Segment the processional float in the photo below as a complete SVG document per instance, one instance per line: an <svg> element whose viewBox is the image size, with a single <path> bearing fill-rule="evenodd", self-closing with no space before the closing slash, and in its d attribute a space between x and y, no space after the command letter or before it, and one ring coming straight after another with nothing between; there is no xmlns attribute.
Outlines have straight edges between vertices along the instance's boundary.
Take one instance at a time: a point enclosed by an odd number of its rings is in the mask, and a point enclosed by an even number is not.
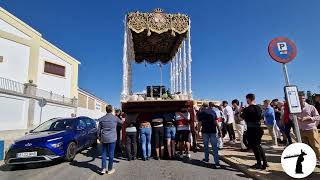
<svg viewBox="0 0 320 180"><path fill-rule="evenodd" d="M126 15L124 23L124 35L123 58L123 87L121 95L121 101L124 102L129 100L134 94L132 91L132 63L148 63L152 64L156 63L160 63L164 65L170 64L170 90L171 94L180 94L180 99L187 100L192 100L192 86L191 65L192 61L191 50L191 35L190 31L191 27L191 22L188 16L180 13L176 14L165 13L159 8L150 13L133 12Z"/></svg>

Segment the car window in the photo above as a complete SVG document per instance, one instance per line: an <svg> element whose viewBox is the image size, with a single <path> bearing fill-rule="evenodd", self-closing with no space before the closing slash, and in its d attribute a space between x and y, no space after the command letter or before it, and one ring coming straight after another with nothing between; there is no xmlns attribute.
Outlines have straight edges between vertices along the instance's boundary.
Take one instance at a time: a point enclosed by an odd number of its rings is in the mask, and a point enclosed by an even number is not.
<svg viewBox="0 0 320 180"><path fill-rule="evenodd" d="M33 130L33 132L53 131L61 131L74 128L73 127L73 121L68 119L52 119L45 122Z"/></svg>
<svg viewBox="0 0 320 180"><path fill-rule="evenodd" d="M78 126L82 128L86 128L87 127L86 123L84 119L80 119L79 122Z"/></svg>
<svg viewBox="0 0 320 180"><path fill-rule="evenodd" d="M91 125L93 128L96 127L97 127L95 120L90 119Z"/></svg>
<svg viewBox="0 0 320 180"><path fill-rule="evenodd" d="M87 119L84 119L85 122L88 128L92 128L93 127L92 124L91 119L85 118Z"/></svg>

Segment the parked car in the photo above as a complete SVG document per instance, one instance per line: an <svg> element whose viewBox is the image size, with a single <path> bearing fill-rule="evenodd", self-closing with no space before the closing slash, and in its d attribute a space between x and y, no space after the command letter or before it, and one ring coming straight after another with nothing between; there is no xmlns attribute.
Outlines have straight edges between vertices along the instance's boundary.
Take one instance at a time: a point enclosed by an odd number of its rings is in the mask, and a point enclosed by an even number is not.
<svg viewBox="0 0 320 180"><path fill-rule="evenodd" d="M72 161L75 157L77 152L88 147L92 146L96 146L97 142L97 129L95 121L87 117L77 117L73 118L59 118L51 119L43 123L27 134L23 137L16 140L11 146L6 154L5 159L5 164L13 165L52 161L56 159L63 159L67 161Z"/></svg>

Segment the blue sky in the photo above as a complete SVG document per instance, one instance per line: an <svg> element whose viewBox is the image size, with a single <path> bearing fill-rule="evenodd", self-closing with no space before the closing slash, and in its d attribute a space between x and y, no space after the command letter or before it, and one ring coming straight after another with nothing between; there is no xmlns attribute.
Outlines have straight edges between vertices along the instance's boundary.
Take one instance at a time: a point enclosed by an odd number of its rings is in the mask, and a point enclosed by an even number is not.
<svg viewBox="0 0 320 180"><path fill-rule="evenodd" d="M320 42L320 0L314 0L303 1L299 0L201 0L93 0L89 1L79 0L27 0L0 0L0 5L13 14L40 32L48 40L81 62L79 74L79 86L86 89L114 105L119 106L119 100L122 87L122 57L123 35L123 22L124 16L127 12L139 10L148 12L159 7L170 13L186 13L191 17L192 23L191 34L192 38L193 66L193 87L194 97L220 100L238 98L244 101L244 96L250 92L255 93L259 102L266 98L282 98L284 82L281 65L271 60L267 52L268 43L273 38L280 36L288 37L296 43L298 50L297 58L288 65L291 83L297 85L301 89L316 92L320 90L319 62ZM160 80L159 69L154 65L135 65L133 70L134 78L133 85L135 90L141 91L149 84L158 84ZM164 83L169 87L169 66L164 69Z"/></svg>

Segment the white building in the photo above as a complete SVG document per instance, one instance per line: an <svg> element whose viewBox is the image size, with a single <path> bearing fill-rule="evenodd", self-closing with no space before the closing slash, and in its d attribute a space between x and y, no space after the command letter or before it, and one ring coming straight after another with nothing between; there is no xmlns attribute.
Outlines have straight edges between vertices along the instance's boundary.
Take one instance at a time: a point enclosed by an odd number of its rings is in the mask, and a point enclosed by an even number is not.
<svg viewBox="0 0 320 180"><path fill-rule="evenodd" d="M80 116L87 116L94 119L97 119L101 117L106 114L106 107L108 104L108 103L85 90L79 88L78 91L78 100L77 115Z"/></svg>
<svg viewBox="0 0 320 180"><path fill-rule="evenodd" d="M0 141L4 139L6 148L17 137L23 135L26 131L35 127L41 122L57 117L71 117L71 113L88 116L92 118L98 118L105 114L105 110L106 102L87 92L80 89L78 94L78 67L80 62L49 42L43 38L41 34L2 8L0 6L0 116ZM41 120L40 119L41 108L38 101L45 99L47 103L42 109ZM79 95L79 109L78 106L78 97Z"/></svg>

